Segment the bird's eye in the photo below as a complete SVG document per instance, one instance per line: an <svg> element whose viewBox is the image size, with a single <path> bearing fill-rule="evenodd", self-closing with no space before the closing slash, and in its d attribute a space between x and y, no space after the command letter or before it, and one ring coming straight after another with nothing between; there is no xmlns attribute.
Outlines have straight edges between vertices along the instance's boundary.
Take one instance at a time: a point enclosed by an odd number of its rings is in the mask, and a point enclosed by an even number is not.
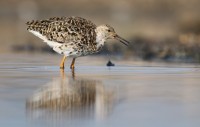
<svg viewBox="0 0 200 127"><path fill-rule="evenodd" d="M109 32L111 32L110 28L108 31Z"/></svg>

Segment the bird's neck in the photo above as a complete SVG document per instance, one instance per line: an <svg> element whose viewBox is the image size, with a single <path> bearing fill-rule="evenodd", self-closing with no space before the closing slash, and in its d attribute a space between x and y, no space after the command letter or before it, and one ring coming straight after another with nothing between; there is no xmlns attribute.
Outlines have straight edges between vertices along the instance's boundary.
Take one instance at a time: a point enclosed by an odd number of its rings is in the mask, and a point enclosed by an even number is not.
<svg viewBox="0 0 200 127"><path fill-rule="evenodd" d="M101 49L104 44L106 40L105 34L99 30L98 29L97 27L96 32L96 41L97 45L96 45L99 50L100 47Z"/></svg>

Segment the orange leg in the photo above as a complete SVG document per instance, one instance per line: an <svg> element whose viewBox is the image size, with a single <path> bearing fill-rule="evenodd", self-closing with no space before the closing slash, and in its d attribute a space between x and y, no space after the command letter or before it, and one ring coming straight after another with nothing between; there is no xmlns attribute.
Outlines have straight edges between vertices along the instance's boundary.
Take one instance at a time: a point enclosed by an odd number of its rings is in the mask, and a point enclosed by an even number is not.
<svg viewBox="0 0 200 127"><path fill-rule="evenodd" d="M60 64L60 69L64 69L64 63L66 59L66 56L64 56Z"/></svg>
<svg viewBox="0 0 200 127"><path fill-rule="evenodd" d="M75 58L73 58L70 68L70 69L74 69L75 67L74 63L75 65Z"/></svg>

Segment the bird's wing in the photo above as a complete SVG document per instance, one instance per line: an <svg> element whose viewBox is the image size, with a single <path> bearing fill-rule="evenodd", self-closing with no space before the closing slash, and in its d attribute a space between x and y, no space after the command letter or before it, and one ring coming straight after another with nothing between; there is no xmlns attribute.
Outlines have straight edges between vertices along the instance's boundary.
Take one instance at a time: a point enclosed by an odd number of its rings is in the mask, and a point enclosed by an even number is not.
<svg viewBox="0 0 200 127"><path fill-rule="evenodd" d="M49 41L52 41L60 43L65 43L72 42L72 41L78 45L89 45L87 44L93 45L94 42L95 44L96 37L96 33L95 31L96 25L94 24L90 21L80 17L56 17L45 20L27 22L28 28L26 29L31 30L38 32L42 35L46 37Z"/></svg>
<svg viewBox="0 0 200 127"><path fill-rule="evenodd" d="M51 18L46 20L36 21L27 22L28 28L26 29L32 32L32 33L36 33L36 35L46 41L47 41L63 44L60 46L56 46L58 47L52 46L53 50L61 54L65 54L74 55L69 53L73 52L74 53L79 52L96 51L96 34L95 30L97 26L90 21L79 17L57 17L55 18Z"/></svg>
<svg viewBox="0 0 200 127"><path fill-rule="evenodd" d="M91 21L78 17L70 17L68 18L60 18L52 19L52 18L49 20L54 20L48 25L47 30L47 36L48 40L57 41L55 42L63 43L74 42L78 44L80 42L81 42L80 44L86 45L87 43L91 43L95 42L96 38L96 33L95 31L96 25L94 25Z"/></svg>

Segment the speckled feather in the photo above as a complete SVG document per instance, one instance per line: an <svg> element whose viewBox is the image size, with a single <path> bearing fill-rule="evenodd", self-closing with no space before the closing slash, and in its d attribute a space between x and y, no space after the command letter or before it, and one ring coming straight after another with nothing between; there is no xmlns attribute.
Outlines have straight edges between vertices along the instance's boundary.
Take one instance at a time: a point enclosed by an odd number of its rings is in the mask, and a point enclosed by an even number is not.
<svg viewBox="0 0 200 127"><path fill-rule="evenodd" d="M39 33L43 36L48 40L54 42L56 42L62 44L62 47L61 46L57 48L67 48L68 47L73 48L73 51L69 51L69 54L72 54L72 52L76 52L77 55L79 52L83 55L87 55L88 51L92 53L97 51L96 46L96 33L95 31L96 27L97 26L90 21L80 17L55 17L46 20L36 21L27 22L28 27L27 30L31 31L35 31ZM63 52L59 52L57 53L63 54ZM63 50L65 49L61 49L59 50Z"/></svg>

